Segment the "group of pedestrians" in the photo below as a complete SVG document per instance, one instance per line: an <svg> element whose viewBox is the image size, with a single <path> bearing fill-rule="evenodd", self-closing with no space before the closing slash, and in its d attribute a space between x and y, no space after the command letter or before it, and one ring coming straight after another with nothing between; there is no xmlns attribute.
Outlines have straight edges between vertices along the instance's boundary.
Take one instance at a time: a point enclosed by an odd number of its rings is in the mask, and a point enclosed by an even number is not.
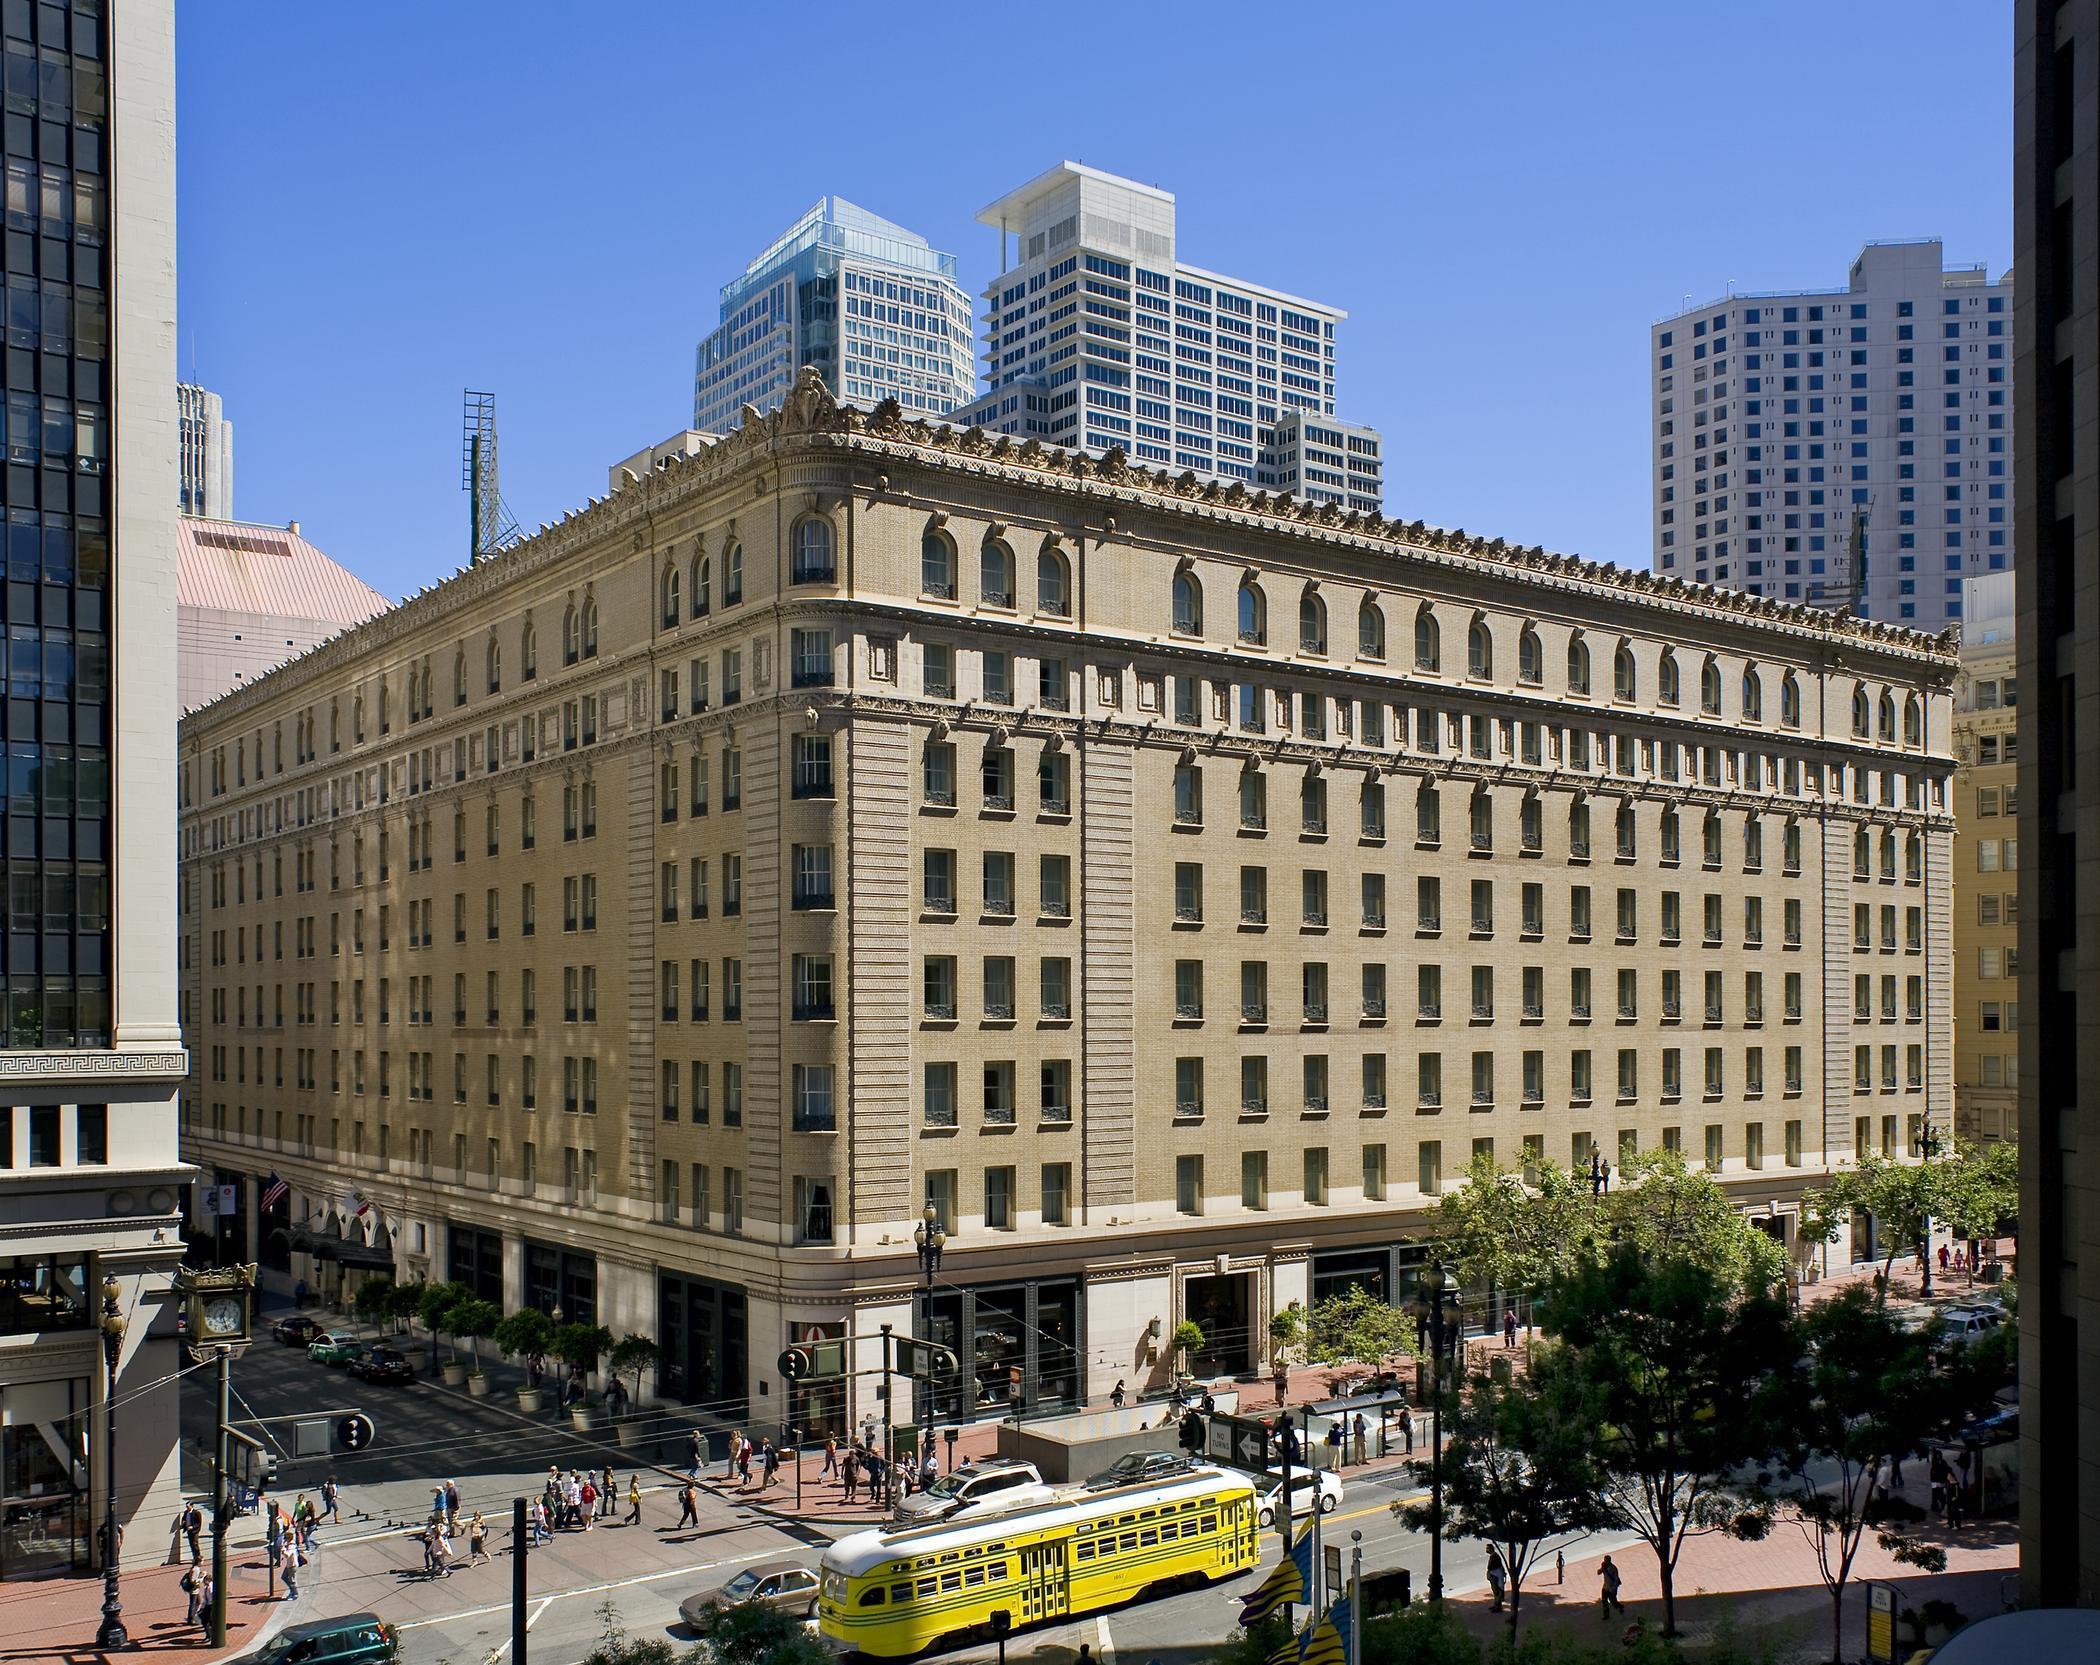
<svg viewBox="0 0 2100 1665"><path fill-rule="evenodd" d="M301 1570L313 1559L319 1527L324 1518L340 1525L341 1492L338 1480L332 1473L322 1481L318 1505L310 1495L301 1493L289 1510L275 1498L262 1498L257 1502L264 1518L264 1545L269 1565L282 1585L282 1600L297 1597ZM180 1581L187 1603L186 1622L208 1629L214 1596L214 1579L202 1556L206 1517L200 1504L192 1502L181 1506L171 1526L170 1561L181 1561L186 1549L189 1564Z"/></svg>
<svg viewBox="0 0 2100 1665"><path fill-rule="evenodd" d="M758 1489L763 1490L775 1483L782 1460L780 1452L769 1436L755 1444L739 1430L732 1430L725 1449L724 1481L735 1480L740 1491L750 1487L754 1466L759 1470Z"/></svg>

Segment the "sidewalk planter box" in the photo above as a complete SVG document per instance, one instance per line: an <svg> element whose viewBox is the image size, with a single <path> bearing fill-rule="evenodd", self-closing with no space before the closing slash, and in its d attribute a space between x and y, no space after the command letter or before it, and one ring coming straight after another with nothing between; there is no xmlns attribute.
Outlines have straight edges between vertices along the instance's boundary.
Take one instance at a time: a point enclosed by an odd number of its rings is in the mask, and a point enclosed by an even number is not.
<svg viewBox="0 0 2100 1665"><path fill-rule="evenodd" d="M477 1372L466 1377L466 1385L471 1396L479 1398L488 1396L490 1388L489 1379L483 1374Z"/></svg>
<svg viewBox="0 0 2100 1665"><path fill-rule="evenodd" d="M517 1393L519 1409L525 1412L536 1412L541 1409L543 1390L536 1386L518 1388Z"/></svg>
<svg viewBox="0 0 2100 1665"><path fill-rule="evenodd" d="M467 1365L461 1361L451 1360L444 1363L442 1367L442 1380L447 1387L458 1387L464 1385L468 1376Z"/></svg>
<svg viewBox="0 0 2100 1665"><path fill-rule="evenodd" d="M572 1425L577 1431L584 1432L592 1431L593 1426L593 1410L586 1405L578 1405L571 1408Z"/></svg>
<svg viewBox="0 0 2100 1665"><path fill-rule="evenodd" d="M645 1424L639 1419L629 1419L619 1420L615 1425L616 1439L622 1449L633 1449L641 1444L644 1436Z"/></svg>

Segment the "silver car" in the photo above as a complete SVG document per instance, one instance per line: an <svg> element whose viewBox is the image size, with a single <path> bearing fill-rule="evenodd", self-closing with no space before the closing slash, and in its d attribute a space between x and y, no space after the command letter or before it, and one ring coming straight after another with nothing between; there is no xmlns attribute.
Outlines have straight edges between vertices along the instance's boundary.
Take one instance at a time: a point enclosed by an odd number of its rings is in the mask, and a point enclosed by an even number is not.
<svg viewBox="0 0 2100 1665"><path fill-rule="evenodd" d="M1009 1458L967 1464L899 1502L896 1516L901 1523L918 1524L992 1513L1055 1501L1055 1493L1045 1483L1034 1464Z"/></svg>

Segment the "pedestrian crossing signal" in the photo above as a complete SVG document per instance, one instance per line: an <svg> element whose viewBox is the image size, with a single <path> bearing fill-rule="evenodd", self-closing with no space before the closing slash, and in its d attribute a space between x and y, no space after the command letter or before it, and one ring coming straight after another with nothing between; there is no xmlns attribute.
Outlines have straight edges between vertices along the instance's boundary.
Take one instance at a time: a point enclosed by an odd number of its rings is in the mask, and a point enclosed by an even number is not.
<svg viewBox="0 0 2100 1665"><path fill-rule="evenodd" d="M372 1419L363 1412L354 1412L341 1417L336 1423L335 1432L338 1443L346 1450L355 1452L364 1449L372 1443L376 1432Z"/></svg>
<svg viewBox="0 0 2100 1665"><path fill-rule="evenodd" d="M790 1382L803 1380L810 1375L813 1367L811 1348L791 1345L780 1353L777 1362L779 1372L783 1379Z"/></svg>

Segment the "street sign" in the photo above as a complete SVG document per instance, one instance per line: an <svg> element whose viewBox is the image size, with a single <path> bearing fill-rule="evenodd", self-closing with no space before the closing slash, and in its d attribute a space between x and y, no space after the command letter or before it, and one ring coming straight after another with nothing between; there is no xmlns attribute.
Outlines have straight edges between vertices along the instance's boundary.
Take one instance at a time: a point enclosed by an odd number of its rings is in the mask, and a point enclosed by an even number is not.
<svg viewBox="0 0 2100 1665"><path fill-rule="evenodd" d="M234 1185L208 1185L200 1186L202 1211L206 1216L230 1218L236 1215L238 1207L238 1188Z"/></svg>
<svg viewBox="0 0 2100 1665"><path fill-rule="evenodd" d="M335 1425L336 1439L344 1449L352 1452L364 1449L372 1443L376 1435L376 1429L372 1418L364 1412L352 1412L340 1418Z"/></svg>
<svg viewBox="0 0 2100 1665"><path fill-rule="evenodd" d="M905 1337L898 1340L899 1355L898 1368L904 1374L919 1376L955 1372L959 1367L957 1356L950 1348L915 1338Z"/></svg>

